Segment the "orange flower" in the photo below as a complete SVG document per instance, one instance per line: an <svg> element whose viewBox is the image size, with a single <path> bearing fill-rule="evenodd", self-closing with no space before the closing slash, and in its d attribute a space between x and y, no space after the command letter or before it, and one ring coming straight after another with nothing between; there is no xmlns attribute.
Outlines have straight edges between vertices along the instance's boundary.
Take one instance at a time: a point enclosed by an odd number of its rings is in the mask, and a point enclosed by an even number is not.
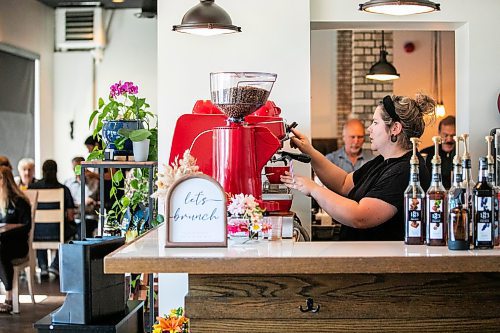
<svg viewBox="0 0 500 333"><path fill-rule="evenodd" d="M179 318L171 317L169 318L157 317L159 324L152 325L154 329L156 329L160 328L162 332L163 332L173 333L182 332L182 326L184 322L183 317Z"/></svg>

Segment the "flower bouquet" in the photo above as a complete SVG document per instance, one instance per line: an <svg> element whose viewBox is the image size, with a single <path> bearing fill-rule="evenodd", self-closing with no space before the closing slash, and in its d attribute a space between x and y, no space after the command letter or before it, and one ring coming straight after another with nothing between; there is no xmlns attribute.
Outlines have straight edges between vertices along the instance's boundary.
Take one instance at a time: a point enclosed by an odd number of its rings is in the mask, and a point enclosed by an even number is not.
<svg viewBox="0 0 500 333"><path fill-rule="evenodd" d="M269 226L263 222L263 214L265 210L260 207L258 201L251 195L242 194L242 193L230 197L229 199L228 212L231 217L228 223L228 235L234 237L243 236L247 236L251 239L257 239L260 232L267 232Z"/></svg>
<svg viewBox="0 0 500 333"><path fill-rule="evenodd" d="M157 317L157 322L153 326L153 333L190 333L189 323L189 319L184 316L184 311L182 307L179 308L171 310L169 314L162 317Z"/></svg>

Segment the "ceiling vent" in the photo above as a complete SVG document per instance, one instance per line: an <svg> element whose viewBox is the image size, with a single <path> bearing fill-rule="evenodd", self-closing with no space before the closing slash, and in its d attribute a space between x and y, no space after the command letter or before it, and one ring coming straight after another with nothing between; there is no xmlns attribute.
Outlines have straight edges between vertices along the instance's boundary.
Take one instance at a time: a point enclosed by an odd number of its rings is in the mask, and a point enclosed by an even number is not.
<svg viewBox="0 0 500 333"><path fill-rule="evenodd" d="M61 51L74 50L88 50L100 48L104 48L106 43L103 22L103 12L102 8L94 7L82 7L80 8L56 8L55 12L56 18L56 49Z"/></svg>

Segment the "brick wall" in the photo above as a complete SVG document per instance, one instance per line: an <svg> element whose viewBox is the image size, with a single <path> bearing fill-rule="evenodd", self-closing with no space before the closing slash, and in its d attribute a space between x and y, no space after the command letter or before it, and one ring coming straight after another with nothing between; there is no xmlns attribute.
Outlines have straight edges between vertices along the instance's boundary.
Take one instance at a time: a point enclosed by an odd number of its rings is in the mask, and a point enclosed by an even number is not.
<svg viewBox="0 0 500 333"><path fill-rule="evenodd" d="M338 125L339 133L342 133L342 127L349 117L361 119L364 123L366 128L370 125L374 109L378 103L384 96L393 92L393 86L392 81L378 81L366 79L365 76L373 64L379 60L380 48L382 41L382 35L381 31L339 31L338 36L338 63L337 67L338 81L337 103L338 107ZM393 41L392 32L384 32L384 42L388 55L387 60L392 63L392 55ZM341 137L339 145L343 144ZM346 81L350 79L350 83Z"/></svg>

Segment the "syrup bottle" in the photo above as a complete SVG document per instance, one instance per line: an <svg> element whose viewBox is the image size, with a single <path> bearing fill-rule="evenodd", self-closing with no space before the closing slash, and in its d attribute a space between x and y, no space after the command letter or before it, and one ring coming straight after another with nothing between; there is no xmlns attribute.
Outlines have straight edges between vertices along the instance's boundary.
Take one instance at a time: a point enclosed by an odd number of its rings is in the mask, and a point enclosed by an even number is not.
<svg viewBox="0 0 500 333"><path fill-rule="evenodd" d="M411 170L409 184L404 194L405 224L405 244L412 245L423 245L425 242L425 193L420 185L419 174L419 160L417 156L417 149L420 142L418 138L412 137L414 138L410 138L413 146L413 154L410 161Z"/></svg>
<svg viewBox="0 0 500 333"><path fill-rule="evenodd" d="M473 241L474 241L474 249L490 249L494 247L494 189L488 181L488 167L487 158L483 157L479 159L479 176L478 182L473 191L473 205L474 227Z"/></svg>
<svg viewBox="0 0 500 333"><path fill-rule="evenodd" d="M469 240L470 244L473 244L473 236L474 230L473 225L474 217L472 214L472 196L473 190L476 185L472 178L471 167L471 160L469 150L468 142L469 134L462 134L462 138L464 143L464 153L462 157L462 170L463 174L462 181L462 185L466 190L465 196L466 194L467 209L469 213Z"/></svg>
<svg viewBox="0 0 500 333"><path fill-rule="evenodd" d="M467 250L470 248L469 235L469 212L467 209L466 194L466 190L462 183L462 169L460 153L459 153L461 137L454 136L456 153L453 159L453 181L451 187L448 192L448 248L451 250Z"/></svg>
<svg viewBox="0 0 500 333"><path fill-rule="evenodd" d="M495 178L495 161L491 153L492 144L493 136L486 136L485 138L487 145L487 149L488 153L486 157L488 165L488 182L492 185L494 192L494 226L494 242L495 246L500 245L499 228L499 207L500 191L500 187L497 186Z"/></svg>
<svg viewBox="0 0 500 333"><path fill-rule="evenodd" d="M441 169L441 159L439 155L439 145L442 139L438 136L434 136L432 139L434 143L435 153L431 161L432 167L432 175L431 184L427 192L426 221L427 225L426 240L427 245L432 246L446 246L447 228L445 221L447 205L447 194L442 184Z"/></svg>

